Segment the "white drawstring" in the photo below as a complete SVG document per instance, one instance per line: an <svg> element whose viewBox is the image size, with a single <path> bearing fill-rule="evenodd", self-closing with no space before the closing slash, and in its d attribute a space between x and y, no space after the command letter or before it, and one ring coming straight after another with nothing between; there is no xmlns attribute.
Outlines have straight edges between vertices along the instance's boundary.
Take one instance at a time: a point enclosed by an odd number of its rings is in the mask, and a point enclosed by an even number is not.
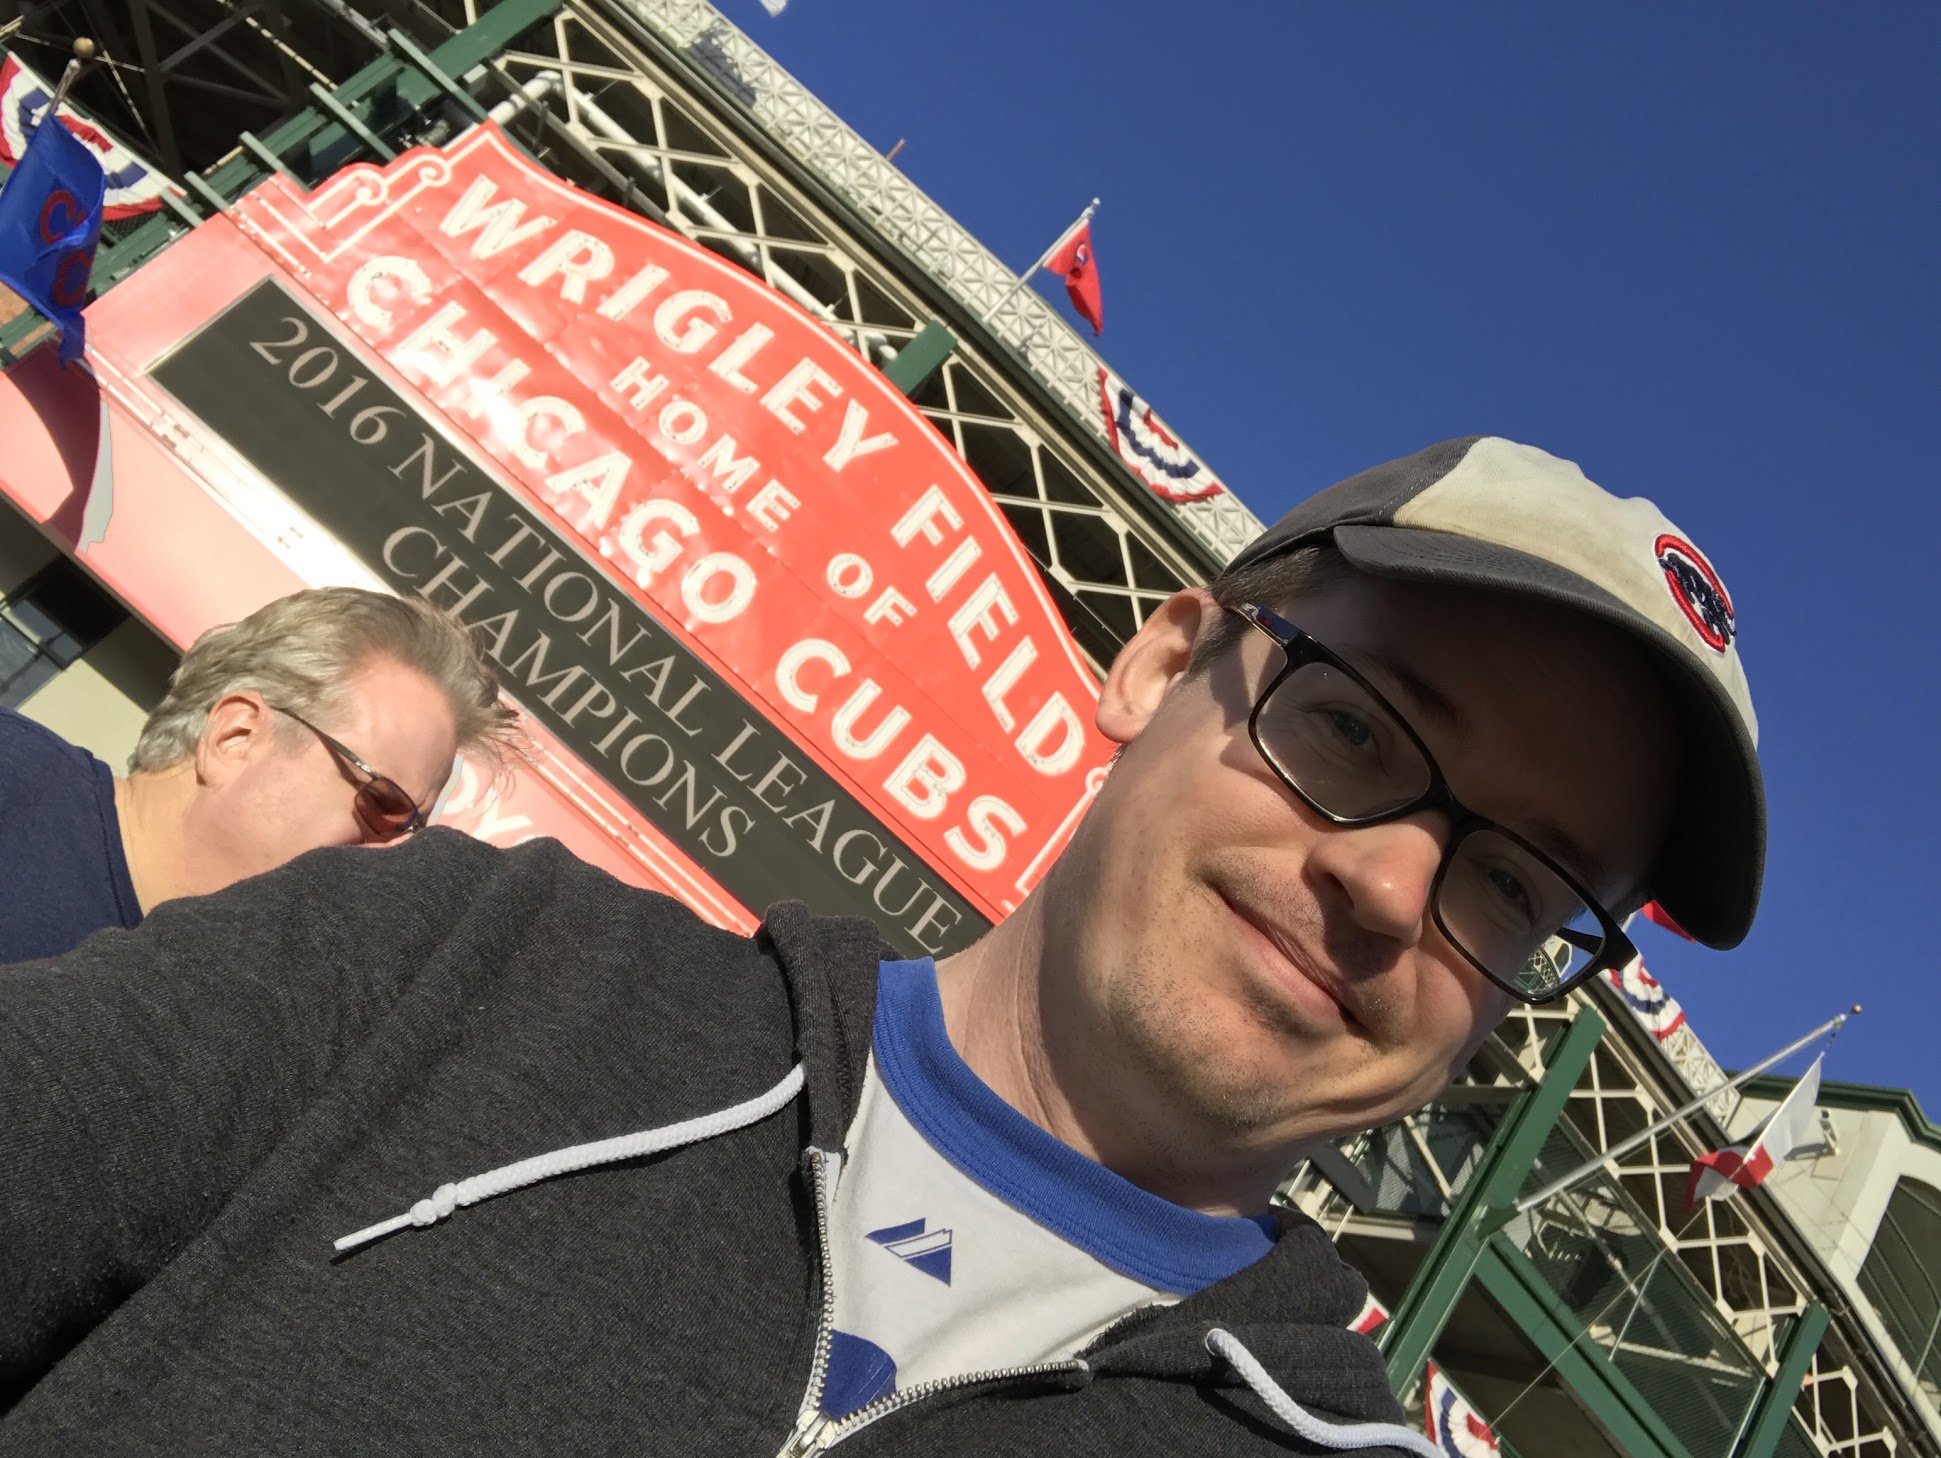
<svg viewBox="0 0 1941 1458"><path fill-rule="evenodd" d="M1314 1416L1297 1404L1238 1339L1221 1328L1210 1329L1204 1341L1210 1351L1228 1363L1281 1421L1306 1441L1338 1452L1385 1446L1401 1448L1426 1458L1447 1458L1443 1451L1423 1436L1395 1423L1335 1424Z"/></svg>
<svg viewBox="0 0 1941 1458"><path fill-rule="evenodd" d="M654 1153L697 1142L756 1123L791 1103L803 1085L804 1067L798 1063L777 1085L758 1097L717 1112L667 1126L565 1148L439 1187L430 1198L417 1202L409 1212L334 1241L337 1252L349 1251L407 1226L427 1226L450 1215L454 1210L559 1174Z"/></svg>

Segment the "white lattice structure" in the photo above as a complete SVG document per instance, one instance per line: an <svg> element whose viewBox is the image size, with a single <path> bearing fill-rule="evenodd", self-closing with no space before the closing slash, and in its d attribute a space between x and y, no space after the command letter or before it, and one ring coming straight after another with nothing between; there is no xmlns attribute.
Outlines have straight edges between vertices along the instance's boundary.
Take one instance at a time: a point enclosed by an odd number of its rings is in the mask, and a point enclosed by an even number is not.
<svg viewBox="0 0 1941 1458"><path fill-rule="evenodd" d="M1015 274L705 0L619 0L673 46L717 59L728 85L747 88L750 109L767 130L868 216L886 236L940 281L1005 341L1026 351L1033 367L1078 419L1102 435L1098 405L1098 357L1031 289L1017 290ZM1261 524L1234 496L1228 494L1168 509L1222 561L1258 534Z"/></svg>
<svg viewBox="0 0 1941 1458"><path fill-rule="evenodd" d="M1723 1093L1707 1105L1715 1122L1687 1121L1611 1162L1581 1190L1546 1203L1512 1228L1521 1243L1541 1240L1545 1222L1583 1242L1613 1242L1609 1259L1626 1278L1637 1278L1635 1251L1647 1247L1677 1261L1732 1334L1750 1371L1773 1372L1787 1322L1816 1299L1833 1315L1794 1410L1819 1453L1839 1458L1941 1453L1941 1416L1914 1394L1904 1374L1781 1207L1763 1193L1684 1208L1691 1159L1750 1121L1737 1115L1737 1094ZM1370 1241L1426 1242L1478 1163L1479 1142L1514 1091L1543 1077L1545 1050L1582 1006L1593 1004L1610 1026L1570 1096L1559 1143L1596 1157L1698 1095L1727 1079L1688 1025L1660 1044L1632 1019L1624 1004L1598 984L1555 1007L1518 1008L1447 1100L1396 1125L1344 1143L1345 1161L1319 1161L1289 1186L1295 1203L1365 1254ZM1592 1322L1585 1341L1607 1348L1623 1341L1618 1304L1608 1321Z"/></svg>

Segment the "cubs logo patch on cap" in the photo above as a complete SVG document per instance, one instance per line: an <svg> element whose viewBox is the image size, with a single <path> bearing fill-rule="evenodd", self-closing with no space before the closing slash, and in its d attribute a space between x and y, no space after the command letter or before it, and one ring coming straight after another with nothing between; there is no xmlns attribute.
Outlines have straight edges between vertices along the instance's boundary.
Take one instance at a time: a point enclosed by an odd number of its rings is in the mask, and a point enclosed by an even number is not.
<svg viewBox="0 0 1941 1458"><path fill-rule="evenodd" d="M1737 631L1730 598L1711 565L1690 543L1675 535L1666 533L1659 536L1654 544L1654 554L1664 573L1674 599L1690 620L1704 642L1722 653L1731 645Z"/></svg>
<svg viewBox="0 0 1941 1458"><path fill-rule="evenodd" d="M1736 946L1748 932L1758 903L1765 852L1765 799L1756 749L1757 723L1738 652L1738 624L1731 599L1710 560L1649 499L1616 497L1590 481L1574 463L1500 437L1467 437L1444 442L1354 476L1302 502L1235 557L1228 571L1302 546L1330 544L1354 566L1373 575L1480 587L1540 597L1614 624L1643 642L1664 667L1689 759L1667 841L1649 876L1649 893L1697 940L1717 948Z"/></svg>

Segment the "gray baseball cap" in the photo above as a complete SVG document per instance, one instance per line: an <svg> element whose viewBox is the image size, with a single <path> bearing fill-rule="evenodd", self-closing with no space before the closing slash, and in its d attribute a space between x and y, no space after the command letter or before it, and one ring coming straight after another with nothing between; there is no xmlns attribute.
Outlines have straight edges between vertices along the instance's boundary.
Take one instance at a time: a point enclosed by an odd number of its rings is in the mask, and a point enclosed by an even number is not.
<svg viewBox="0 0 1941 1458"><path fill-rule="evenodd" d="M1647 879L1648 894L1691 936L1715 949L1737 946L1749 931L1759 900L1765 853L1765 796L1756 750L1756 719L1739 657L1732 601L1707 558L1648 499L1615 497L1589 480L1576 464L1495 436L1449 440L1356 475L1305 500L1238 554L1228 571L1301 546L1330 543L1355 567L1372 575L1513 591L1563 604L1628 631L1655 653L1676 700L1687 757L1667 842Z"/></svg>

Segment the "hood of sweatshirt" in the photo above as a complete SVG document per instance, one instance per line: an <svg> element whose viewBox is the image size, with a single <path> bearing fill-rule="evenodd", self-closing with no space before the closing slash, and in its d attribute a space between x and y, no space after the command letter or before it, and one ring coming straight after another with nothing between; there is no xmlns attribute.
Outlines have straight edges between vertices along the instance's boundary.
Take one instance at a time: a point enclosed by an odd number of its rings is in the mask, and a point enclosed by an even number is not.
<svg viewBox="0 0 1941 1458"><path fill-rule="evenodd" d="M870 1052L880 963L901 956L884 943L874 925L864 919L819 917L798 901L771 906L755 937L782 967L796 1023L796 1057L803 1063L810 1143L824 1150L839 1149L860 1105Z"/></svg>
<svg viewBox="0 0 1941 1458"><path fill-rule="evenodd" d="M1283 1211L1281 1233L1270 1253L1245 1269L1173 1305L1142 1313L1113 1329L1086 1355L1097 1376L1127 1375L1226 1386L1246 1385L1231 1367L1208 1349L1205 1338L1212 1329L1224 1330L1240 1341L1302 1407L1337 1420L1351 1422L1400 1422L1403 1416L1389 1385L1381 1354L1367 1337L1348 1328L1366 1298L1366 1283L1340 1256L1322 1229L1304 1216Z"/></svg>

